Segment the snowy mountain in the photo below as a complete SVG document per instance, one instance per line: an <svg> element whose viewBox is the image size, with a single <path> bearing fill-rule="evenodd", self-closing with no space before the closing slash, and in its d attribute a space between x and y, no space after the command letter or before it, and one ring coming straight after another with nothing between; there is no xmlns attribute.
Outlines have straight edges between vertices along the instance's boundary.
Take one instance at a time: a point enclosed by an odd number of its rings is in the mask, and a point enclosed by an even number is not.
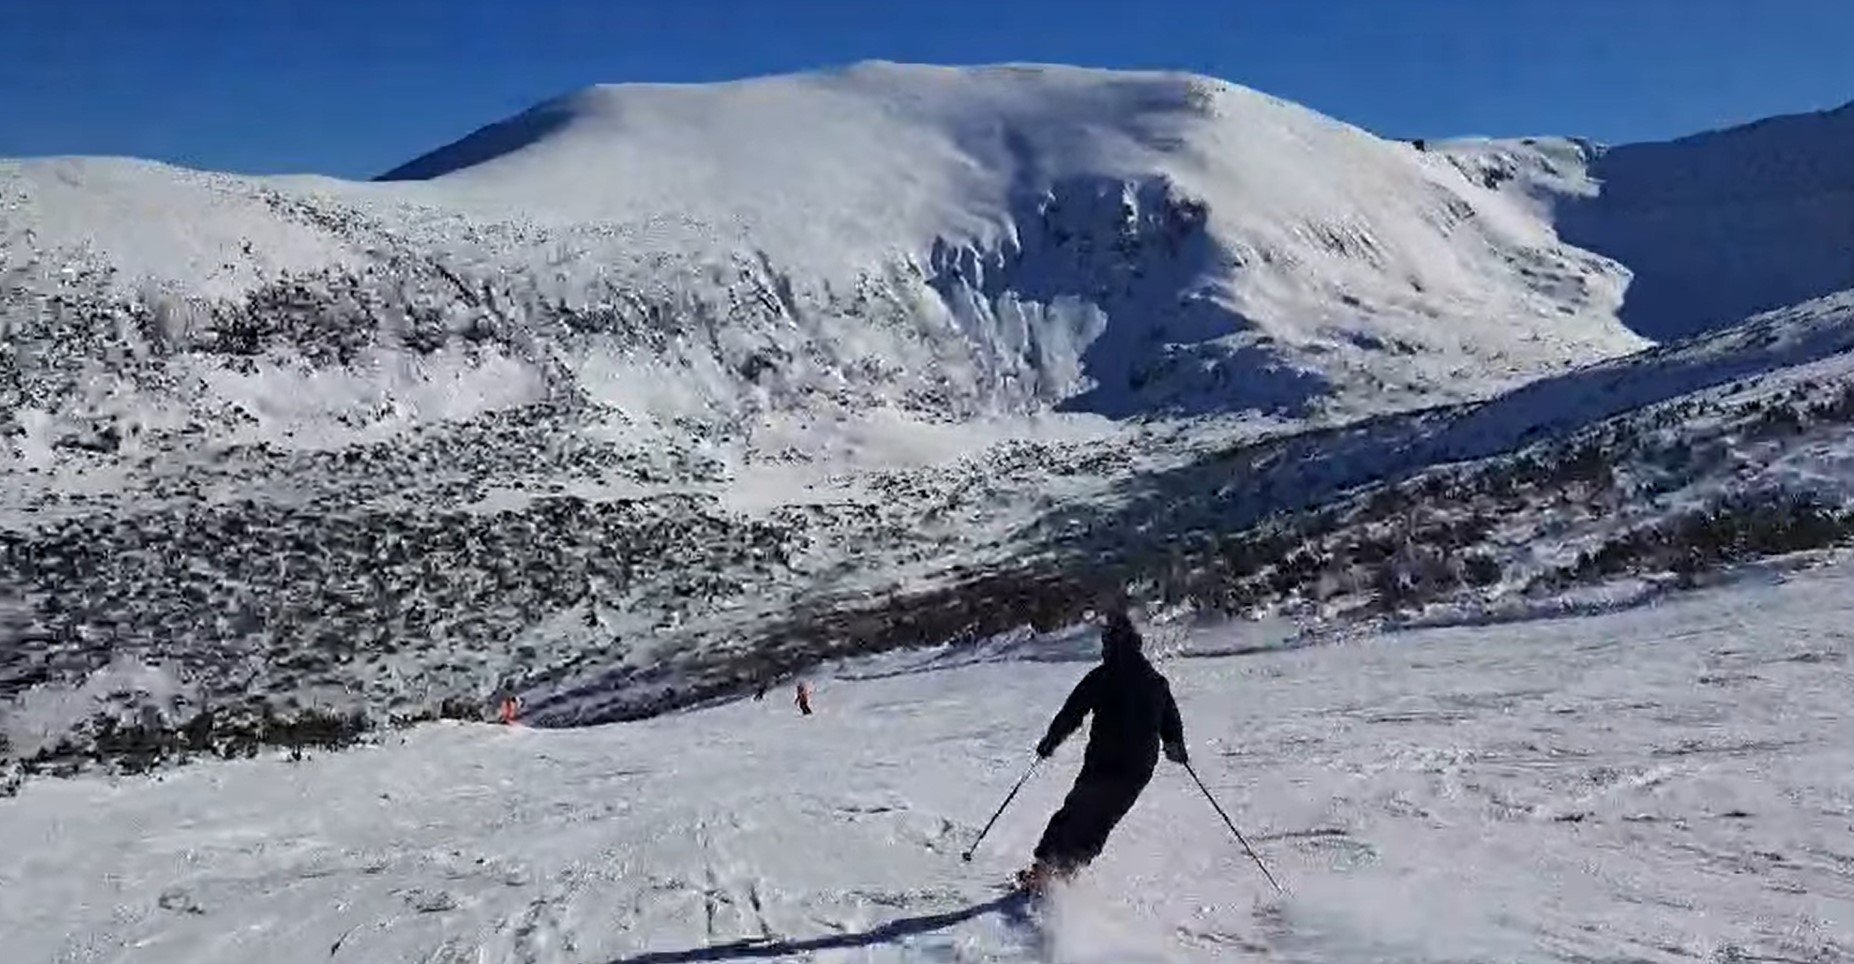
<svg viewBox="0 0 1854 964"><path fill-rule="evenodd" d="M1293 423L1462 398L1641 345L1615 321L1622 269L1561 244L1525 200L1485 190L1446 161L1251 91L1205 78L1034 67L949 69L870 64L843 71L711 86L594 88L550 103L402 167L380 183L219 175L130 160L65 158L0 164L0 306L13 346L1 377L7 620L20 640L0 671L0 693L54 692L74 679L108 690L111 665L163 667L185 720L208 704L268 697L421 714L517 681L616 670L628 714L688 696L683 658L735 659L763 643L767 623L880 590L937 584L1011 556L1010 531L1057 499L1084 498L1123 474L1177 461L1173 431L1099 417L1217 414Z"/></svg>
<svg viewBox="0 0 1854 964"><path fill-rule="evenodd" d="M1347 618L1536 602L1580 563L1529 556L1556 523L1586 430L1625 446L1670 412L1716 412L1723 382L1757 375L1754 393L1792 385L1808 431L1773 444L1800 473L1834 438L1849 311L1833 297L1694 341L1655 347L1627 327L1629 267L1557 235L1617 191L1594 148L1570 140L1404 144L1207 77L1043 67L940 68L871 63L839 71L705 86L601 86L548 102L366 182L222 175L116 158L0 162L0 477L0 752L46 769L341 740L382 721L478 715L496 692L520 691L543 724L630 719L729 695L839 656L1068 622L1126 580L1153 601ZM1411 596L1377 550L1425 558L1461 534L1382 537L1407 486L1441 485L1446 463L1472 463L1487 486L1515 465L1545 467L1473 579L1455 566ZM1581 547L1674 513L1637 490L1572 493L1611 508L1579 518ZM1736 498L1727 458L1657 484ZM1743 425L1730 418L1674 426L1662 449L1713 441ZM1255 564L1255 545L1305 561ZM1832 522L1841 489L1817 492Z"/></svg>
<svg viewBox="0 0 1854 964"><path fill-rule="evenodd" d="M938 296L955 323L1006 357L1022 357L1067 407L1118 415L1158 408L1200 411L1248 406L1294 410L1326 396L1364 393L1367 409L1382 410L1388 394L1456 394L1451 378L1482 382L1633 347L1612 322L1619 276L1614 266L1562 246L1528 212L1466 184L1436 160L1282 101L1207 78L1027 66L970 70L868 64L843 72L694 87L603 87L577 93L485 130L385 175L388 180L411 178L490 210L559 212L559 219L655 224L697 250L750 244L806 282L889 267L898 253Z"/></svg>
<svg viewBox="0 0 1854 964"><path fill-rule="evenodd" d="M1403 144L1206 77L1025 67L866 66L704 87L594 87L493 125L368 182L228 176L118 158L0 161L0 854L0 927L7 960L677 963L732 960L1835 961L1854 957L1847 615L1854 536L1854 280L1847 278L1848 111L1609 151L1571 139ZM1078 747L1042 767L970 864L958 862L1098 642L1083 613L1127 591L1182 705L1195 766L1288 887L1274 896L1188 779L1166 764L1091 871L1037 915L997 894L1064 790ZM479 720L503 693L520 694L531 729L430 721ZM797 716L781 691L799 677L816 684L817 715Z"/></svg>
<svg viewBox="0 0 1854 964"><path fill-rule="evenodd" d="M382 183L233 178L128 161L69 159L9 163L0 173L8 217L7 268L20 291L84 300L92 314L152 318L172 348L355 362L384 352L412 368L479 327L504 328L523 370L516 398L565 392L663 420L816 408L820 401L964 414L1060 407L1116 415L1156 411L1365 411L1474 393L1642 344L1614 322L1623 274L1615 265L1563 245L1530 210L1467 182L1447 163L1281 101L1208 78L1044 68L940 69L873 64L838 72L698 87L597 87L542 106L398 169ZM311 299L286 330L250 330L234 318ZM506 384L510 379L439 358L442 375Z"/></svg>
<svg viewBox="0 0 1854 964"><path fill-rule="evenodd" d="M1556 223L1567 240L1627 263L1634 275L1621 317L1632 329L1656 340L1676 337L1854 286L1854 116L1854 103L1836 110L1772 118L1748 125L1663 143L1619 146L1598 156L1589 174L1604 186L1597 196L1563 210Z"/></svg>
<svg viewBox="0 0 1854 964"><path fill-rule="evenodd" d="M1834 110L1778 117L1665 142L1604 147L1559 139L1452 143L1443 147L1491 187L1513 186L1549 200L1551 223L1565 241L1624 263L1631 274L1620 318L1634 332L1659 341L1679 338L1733 323L1751 315L1854 288L1854 144L1854 103Z"/></svg>

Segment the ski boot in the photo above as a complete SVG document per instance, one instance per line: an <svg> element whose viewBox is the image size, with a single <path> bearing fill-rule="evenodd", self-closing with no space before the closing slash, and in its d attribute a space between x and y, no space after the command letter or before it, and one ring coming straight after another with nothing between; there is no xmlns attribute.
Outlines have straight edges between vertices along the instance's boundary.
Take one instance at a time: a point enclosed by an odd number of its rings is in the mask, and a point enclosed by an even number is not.
<svg viewBox="0 0 1854 964"><path fill-rule="evenodd" d="M1076 868L1070 867L1039 859L1028 868L1017 872L1015 879L1016 889L1032 896L1043 896L1055 884L1065 882L1075 875Z"/></svg>

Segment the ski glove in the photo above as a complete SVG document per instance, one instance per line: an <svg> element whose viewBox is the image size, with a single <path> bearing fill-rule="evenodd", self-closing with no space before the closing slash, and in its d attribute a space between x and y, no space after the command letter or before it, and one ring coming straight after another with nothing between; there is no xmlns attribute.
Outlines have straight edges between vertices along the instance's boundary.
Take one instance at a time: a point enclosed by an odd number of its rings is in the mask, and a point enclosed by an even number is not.
<svg viewBox="0 0 1854 964"><path fill-rule="evenodd" d="M1040 758L1046 759L1052 755L1055 749L1055 744L1046 739L1036 744L1035 751L1036 755Z"/></svg>
<svg viewBox="0 0 1854 964"><path fill-rule="evenodd" d="M1167 741L1164 745L1164 755L1172 762L1183 765L1188 764L1188 756L1185 746L1181 743Z"/></svg>

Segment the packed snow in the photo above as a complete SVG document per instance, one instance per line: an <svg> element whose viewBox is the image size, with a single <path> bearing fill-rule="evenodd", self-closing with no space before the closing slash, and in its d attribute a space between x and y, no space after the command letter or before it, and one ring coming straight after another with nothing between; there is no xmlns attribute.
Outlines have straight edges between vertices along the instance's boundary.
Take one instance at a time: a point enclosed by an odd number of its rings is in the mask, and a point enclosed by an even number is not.
<svg viewBox="0 0 1854 964"><path fill-rule="evenodd" d="M1184 773L1166 762L1095 866L1040 913L1001 900L997 885L1021 864L1079 761L1078 741L1037 774L967 865L958 856L1032 758L1029 748L1089 659L1094 639L1079 631L841 665L815 676L817 716L799 717L788 690L636 723L563 731L433 724L345 753L196 765L150 778L35 781L0 807L0 921L9 960L177 962L504 961L630 964L740 960L891 961L1854 961L1854 686L1848 674L1854 567L1838 565L1605 616L1388 635L1296 648L1266 627L1149 628L1180 699L1196 768L1288 890L1276 897Z"/></svg>

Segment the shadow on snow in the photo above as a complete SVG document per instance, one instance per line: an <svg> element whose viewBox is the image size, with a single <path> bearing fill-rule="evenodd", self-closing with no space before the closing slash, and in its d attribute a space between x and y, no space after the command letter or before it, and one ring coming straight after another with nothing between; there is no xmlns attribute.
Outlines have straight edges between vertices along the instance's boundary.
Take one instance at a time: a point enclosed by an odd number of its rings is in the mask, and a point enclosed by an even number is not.
<svg viewBox="0 0 1854 964"><path fill-rule="evenodd" d="M738 960L778 958L828 950L865 947L894 942L904 938L946 928L995 912L1020 920L1027 908L1027 898L1020 894L1009 894L989 901L954 911L893 920L863 932L838 934L802 940L750 939L677 951L657 951L611 961L606 964L693 964Z"/></svg>

